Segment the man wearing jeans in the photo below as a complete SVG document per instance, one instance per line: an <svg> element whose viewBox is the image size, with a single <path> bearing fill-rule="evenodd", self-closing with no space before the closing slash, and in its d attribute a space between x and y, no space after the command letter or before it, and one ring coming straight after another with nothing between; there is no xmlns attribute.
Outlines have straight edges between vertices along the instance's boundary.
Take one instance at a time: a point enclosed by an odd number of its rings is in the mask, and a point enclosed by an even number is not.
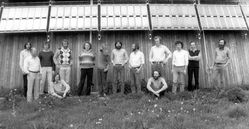
<svg viewBox="0 0 249 129"><path fill-rule="evenodd" d="M219 88L220 88L222 84L224 88L225 75L226 69L228 65L230 62L230 50L227 46L226 48L226 41L224 39L220 39L222 40L219 40L218 48L215 49L215 60L213 66L210 68L214 70L214 74L213 79L214 83L213 85L217 84Z"/></svg>
<svg viewBox="0 0 249 129"><path fill-rule="evenodd" d="M72 66L72 54L71 56L72 51L69 48L69 44L68 40L64 39L62 42L62 47L57 50L53 58L54 62L59 69L59 73L61 77L61 79L65 81L68 84L70 84L71 64Z"/></svg>
<svg viewBox="0 0 249 129"><path fill-rule="evenodd" d="M141 93L141 70L145 61L144 60L144 56L143 51L142 53L139 49L139 45L137 44L132 44L132 53L130 54L129 63L130 73L131 81L131 85L132 93Z"/></svg>
<svg viewBox="0 0 249 129"><path fill-rule="evenodd" d="M175 95L176 93L178 85L180 88L180 92L183 92L185 87L185 77L187 69L188 63L189 58L188 60L189 55L187 51L185 50L183 50L183 43L180 41L176 41L175 46L176 44L176 49L173 53L172 67L173 77L173 84L172 91Z"/></svg>
<svg viewBox="0 0 249 129"><path fill-rule="evenodd" d="M31 56L31 48L32 46L30 42L26 42L28 43L25 43L24 48L25 49L20 52L20 60L19 64L23 74L23 86L24 90L23 88L23 93L24 97L27 97L27 85L28 81L27 79L27 75L24 71L24 61L27 57Z"/></svg>
<svg viewBox="0 0 249 129"><path fill-rule="evenodd" d="M97 73L98 75L99 95L101 99L102 97L106 96L107 89L106 85L107 79L107 75L109 68L110 56L108 55L108 51L106 45L103 44L98 53L97 60Z"/></svg>
<svg viewBox="0 0 249 129"><path fill-rule="evenodd" d="M42 77L40 87L40 94L48 93L48 89L51 89L49 88L51 81L52 83L52 74L54 70L54 65L53 58L54 54L50 49L50 44L47 42L45 42L44 45L44 49L39 53L39 57L41 64L41 71ZM45 85L47 79L47 83L48 85L46 88Z"/></svg>
<svg viewBox="0 0 249 129"><path fill-rule="evenodd" d="M113 93L117 93L118 81L120 82L121 88L121 93L124 94L124 87L125 71L125 66L124 68L125 64L128 62L128 55L126 50L122 48L122 42L116 42L115 45L115 49L112 50L111 57L111 61L113 65L113 75L114 81L112 87Z"/></svg>
<svg viewBox="0 0 249 129"><path fill-rule="evenodd" d="M163 39L159 36L155 36L154 38L155 44L151 49L149 55L149 60L152 66L150 67L152 67L152 71L160 71L161 74L162 72L162 77L165 77L164 67L163 67L168 61L170 57L171 59L172 54L170 50L166 46L161 44L161 39Z"/></svg>
<svg viewBox="0 0 249 129"><path fill-rule="evenodd" d="M33 99L36 100L39 98L40 88L39 89L40 83L40 72L41 68L39 56L38 58L37 54L37 50L34 48L32 48L31 51L31 56L27 57L24 61L24 71L28 76L28 83L27 96L27 100L28 102L32 102Z"/></svg>

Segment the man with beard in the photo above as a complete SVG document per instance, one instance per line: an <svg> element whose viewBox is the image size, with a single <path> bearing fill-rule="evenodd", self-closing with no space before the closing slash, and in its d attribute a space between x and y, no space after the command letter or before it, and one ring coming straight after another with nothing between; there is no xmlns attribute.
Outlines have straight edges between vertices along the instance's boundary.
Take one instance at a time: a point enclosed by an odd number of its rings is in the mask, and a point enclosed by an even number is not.
<svg viewBox="0 0 249 129"><path fill-rule="evenodd" d="M227 67L230 62L230 50L227 46L226 48L226 41L224 39L220 39L222 40L219 40L218 48L215 49L215 58L213 66L210 68L213 69L214 73L214 74L213 78L214 82L213 86L218 83L218 85L216 86L221 87L219 86L224 85L225 78L225 74L226 70Z"/></svg>
<svg viewBox="0 0 249 129"><path fill-rule="evenodd" d="M131 85L132 93L141 93L141 70L144 63L144 56L143 51L142 53L139 49L139 45L137 44L132 44L132 53L130 54L129 63L130 73L131 81Z"/></svg>
<svg viewBox="0 0 249 129"><path fill-rule="evenodd" d="M57 65L55 66L59 69L59 73L61 77L61 79L65 80L66 83L69 84L70 80L71 66L73 62L72 61L72 52L69 48L69 44L68 40L64 39L62 42L62 47L59 48L54 55L53 59L55 64Z"/></svg>
<svg viewBox="0 0 249 129"><path fill-rule="evenodd" d="M19 64L23 74L23 88L24 86L23 94L25 98L27 95L27 85L28 81L27 79L27 75L24 71L24 61L27 57L31 56L31 48L32 46L30 42L26 42L28 43L25 43L24 48L25 49L20 52L20 60Z"/></svg>
<svg viewBox="0 0 249 129"><path fill-rule="evenodd" d="M124 94L124 87L125 71L125 66L124 68L125 64L128 62L128 55L126 50L122 48L122 42L118 41L119 42L115 42L115 49L112 50L111 57L111 61L113 65L113 75L114 81L112 87L113 93L117 93L118 81L120 82L121 88L121 94Z"/></svg>
<svg viewBox="0 0 249 129"><path fill-rule="evenodd" d="M165 91L168 87L166 82L164 78L162 77L161 76L159 72L160 71L153 71L151 79L150 77L147 84L147 88L154 96L155 94L156 98L160 97L160 96L164 95Z"/></svg>
<svg viewBox="0 0 249 129"><path fill-rule="evenodd" d="M155 44L151 49L149 55L149 60L152 66L150 67L152 67L152 71L155 71L156 70L161 72L163 77L165 77L164 66L172 56L172 54L170 50L169 50L167 46L161 44L161 42L162 38L159 36L155 36L154 38Z"/></svg>

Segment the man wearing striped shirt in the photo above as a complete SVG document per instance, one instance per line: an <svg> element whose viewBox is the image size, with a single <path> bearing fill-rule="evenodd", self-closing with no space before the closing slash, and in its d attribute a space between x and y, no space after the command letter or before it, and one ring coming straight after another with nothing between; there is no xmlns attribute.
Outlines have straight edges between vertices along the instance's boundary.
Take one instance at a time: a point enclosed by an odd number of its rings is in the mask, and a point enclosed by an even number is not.
<svg viewBox="0 0 249 129"><path fill-rule="evenodd" d="M172 67L173 77L173 84L172 91L175 95L176 93L178 85L180 88L180 92L183 92L185 87L185 77L189 60L188 58L189 56L188 52L185 50L183 50L183 43L180 41L176 41L175 46L176 44L176 49L173 53Z"/></svg>
<svg viewBox="0 0 249 129"><path fill-rule="evenodd" d="M92 50L92 44L88 42L87 42L83 44L83 49L79 57L80 68L81 72L80 82L78 88L78 96L85 95L89 95L91 94L91 90L93 74L93 69L95 65L95 55L93 51ZM86 88L84 84L86 78L87 78L87 83Z"/></svg>

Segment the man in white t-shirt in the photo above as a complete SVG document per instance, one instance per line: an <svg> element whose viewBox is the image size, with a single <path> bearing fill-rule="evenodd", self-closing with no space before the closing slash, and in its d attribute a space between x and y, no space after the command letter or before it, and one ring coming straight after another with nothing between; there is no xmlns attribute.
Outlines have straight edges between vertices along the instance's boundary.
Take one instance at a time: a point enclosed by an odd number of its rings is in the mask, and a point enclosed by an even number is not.
<svg viewBox="0 0 249 129"><path fill-rule="evenodd" d="M151 49L149 55L149 60L152 66L150 67L152 67L152 71L159 71L161 72L163 77L165 77L164 72L165 74L164 70L164 67L163 67L168 61L171 57L172 55L171 51L166 46L161 44L161 39L163 39L159 36L155 36L154 38L155 44Z"/></svg>
<svg viewBox="0 0 249 129"><path fill-rule="evenodd" d="M185 87L185 77L189 60L189 55L187 51L185 50L183 50L183 43L180 41L176 41L175 46L176 44L176 49L173 53L172 65L173 79L173 83L172 92L175 93L176 93L178 85L180 88L180 92L183 92Z"/></svg>

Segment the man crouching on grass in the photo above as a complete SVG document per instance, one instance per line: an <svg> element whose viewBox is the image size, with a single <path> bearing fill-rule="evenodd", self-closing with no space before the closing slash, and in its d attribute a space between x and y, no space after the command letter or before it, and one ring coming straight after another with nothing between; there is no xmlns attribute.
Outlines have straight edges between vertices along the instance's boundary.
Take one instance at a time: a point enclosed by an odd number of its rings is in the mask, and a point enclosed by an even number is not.
<svg viewBox="0 0 249 129"><path fill-rule="evenodd" d="M156 96L156 100L157 99L165 93L165 91L168 87L166 82L164 78L162 77L161 76L159 72L160 71L153 71L151 79L150 77L147 84L147 89L154 95Z"/></svg>

